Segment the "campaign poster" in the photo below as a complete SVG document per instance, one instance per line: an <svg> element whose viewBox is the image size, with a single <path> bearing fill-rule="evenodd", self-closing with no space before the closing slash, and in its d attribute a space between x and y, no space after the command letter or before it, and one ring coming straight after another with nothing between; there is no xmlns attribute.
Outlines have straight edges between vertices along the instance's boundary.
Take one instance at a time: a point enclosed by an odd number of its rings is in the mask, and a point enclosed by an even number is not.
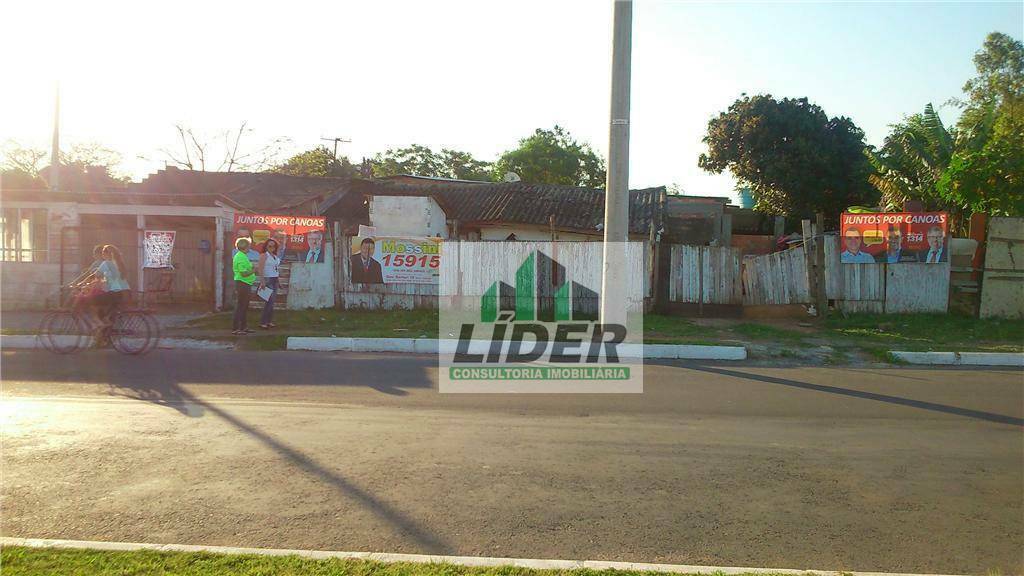
<svg viewBox="0 0 1024 576"><path fill-rule="evenodd" d="M842 263L939 263L948 261L948 214L944 212L919 212L915 213L842 213L841 218L840 259Z"/></svg>
<svg viewBox="0 0 1024 576"><path fill-rule="evenodd" d="M176 233L175 231L164 231L144 230L144 268L173 268L171 259Z"/></svg>
<svg viewBox="0 0 1024 576"><path fill-rule="evenodd" d="M411 238L374 236L357 236L352 239L350 262L350 276L353 283L373 284L394 283L438 284L441 258L441 238Z"/></svg>
<svg viewBox="0 0 1024 576"><path fill-rule="evenodd" d="M250 253L257 256L267 238L274 238L278 243L279 248L278 255L285 262L323 263L325 256L324 248L326 225L325 216L296 216L240 214L236 213L234 221L234 238L247 237L252 239L253 243Z"/></svg>

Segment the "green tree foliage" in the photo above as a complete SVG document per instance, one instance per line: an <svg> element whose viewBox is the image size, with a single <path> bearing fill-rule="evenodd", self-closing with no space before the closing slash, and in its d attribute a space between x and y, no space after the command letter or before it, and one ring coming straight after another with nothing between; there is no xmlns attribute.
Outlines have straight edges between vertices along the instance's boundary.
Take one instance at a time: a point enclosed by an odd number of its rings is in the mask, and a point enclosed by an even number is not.
<svg viewBox="0 0 1024 576"><path fill-rule="evenodd" d="M469 180L490 180L490 164L476 159L469 153L446 148L435 154L428 146L414 144L406 148L392 149L376 155L373 161L374 176L381 177L404 174L433 177Z"/></svg>
<svg viewBox="0 0 1024 576"><path fill-rule="evenodd" d="M271 172L296 176L333 177L351 178L358 175L358 167L352 164L347 157L335 157L332 151L322 145L315 148L298 153L272 168Z"/></svg>
<svg viewBox="0 0 1024 576"><path fill-rule="evenodd" d="M1024 44L1002 33L991 33L974 57L977 76L965 83L964 88L967 98L957 102L964 109L957 127L962 138L948 168L937 184L938 191L950 204L966 211L987 212L994 215L1024 215Z"/></svg>
<svg viewBox="0 0 1024 576"><path fill-rule="evenodd" d="M699 157L698 165L707 172L720 173L727 169L742 183L750 186L759 210L767 213L806 216L822 211L831 221L848 206L874 203L877 195L867 180L872 171L866 156L863 131L846 117L829 118L819 106L810 103L807 98L775 100L770 94L742 97L708 124L708 132L703 140L709 151Z"/></svg>
<svg viewBox="0 0 1024 576"><path fill-rule="evenodd" d="M0 149L0 177L3 181L3 187L13 189L45 189L48 185L40 175L50 157L49 152L41 148L27 147L9 139ZM61 173L65 178L69 176L73 182L79 176L83 177L97 167L102 168L106 173L105 178L113 185L128 181L129 177L118 170L121 160L120 154L97 143L87 142L74 144L60 152Z"/></svg>
<svg viewBox="0 0 1024 576"><path fill-rule="evenodd" d="M882 193L885 207L897 210L905 200L920 200L927 209L950 211L955 226L962 229L966 216L972 212L986 212L997 215L1016 215L1024 213L1024 48L1020 42L1000 33L991 33L974 57L977 76L967 81L963 88L966 97L951 101L963 110L955 129L947 129L929 103L923 114L916 114L893 126L881 149L867 153L877 172L870 180Z"/></svg>
<svg viewBox="0 0 1024 576"><path fill-rule="evenodd" d="M606 175L604 161L594 153L588 144L578 142L564 129L557 125L551 130L537 129L534 134L521 140L517 148L504 153L495 164L493 172L495 180L502 180L507 173L512 172L518 175L522 181L530 183L568 185L601 188L605 186Z"/></svg>
<svg viewBox="0 0 1024 576"><path fill-rule="evenodd" d="M937 184L949 165L955 150L957 135L946 128L930 102L922 113L910 116L900 123L891 126L891 131L880 150L868 149L866 153L875 171L868 179L882 194L882 207L887 210L901 210L904 203L909 200L917 200L923 203L926 210L941 210L946 208L944 198L938 193Z"/></svg>

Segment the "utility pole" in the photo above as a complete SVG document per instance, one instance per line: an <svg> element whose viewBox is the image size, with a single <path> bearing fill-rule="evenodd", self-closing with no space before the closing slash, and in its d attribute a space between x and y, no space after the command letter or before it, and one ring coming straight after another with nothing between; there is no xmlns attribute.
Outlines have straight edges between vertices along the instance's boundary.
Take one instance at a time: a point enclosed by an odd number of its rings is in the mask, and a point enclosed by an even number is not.
<svg viewBox="0 0 1024 576"><path fill-rule="evenodd" d="M626 244L628 240L629 200L628 180L631 56L632 0L613 0L613 41L610 122L606 186L601 305L601 322L625 324L625 313L627 306L626 282L628 274L626 267Z"/></svg>
<svg viewBox="0 0 1024 576"><path fill-rule="evenodd" d="M59 190L60 182L60 163L59 140L60 104L60 99L59 82L56 86L55 99L55 105L54 128L51 147L50 178L50 188L55 191Z"/></svg>
<svg viewBox="0 0 1024 576"><path fill-rule="evenodd" d="M344 143L351 143L351 140L338 137L333 138L321 138L321 140L326 141L331 141L334 143L333 150L333 155L336 160L337 158L337 148L339 142Z"/></svg>

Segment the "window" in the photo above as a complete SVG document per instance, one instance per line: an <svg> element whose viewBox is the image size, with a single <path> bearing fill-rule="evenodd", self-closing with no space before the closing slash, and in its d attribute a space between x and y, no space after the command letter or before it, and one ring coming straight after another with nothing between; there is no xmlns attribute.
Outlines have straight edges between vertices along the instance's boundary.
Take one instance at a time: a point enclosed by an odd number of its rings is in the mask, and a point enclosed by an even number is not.
<svg viewBox="0 0 1024 576"><path fill-rule="evenodd" d="M47 213L46 209L30 208L3 208L0 214L0 260L14 262L46 262L48 238Z"/></svg>

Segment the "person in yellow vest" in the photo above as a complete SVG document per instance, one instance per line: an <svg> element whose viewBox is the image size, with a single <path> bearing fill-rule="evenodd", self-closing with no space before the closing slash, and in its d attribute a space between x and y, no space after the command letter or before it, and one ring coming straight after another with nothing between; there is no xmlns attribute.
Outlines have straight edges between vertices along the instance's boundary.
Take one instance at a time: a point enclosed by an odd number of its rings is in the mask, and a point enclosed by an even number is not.
<svg viewBox="0 0 1024 576"><path fill-rule="evenodd" d="M247 255L251 242L248 238L238 238L235 243L236 251L233 257L233 276L235 281L236 295L236 306L233 319L233 329L232 334L243 335L252 332L247 325L247 315L252 286L256 278L253 265Z"/></svg>

